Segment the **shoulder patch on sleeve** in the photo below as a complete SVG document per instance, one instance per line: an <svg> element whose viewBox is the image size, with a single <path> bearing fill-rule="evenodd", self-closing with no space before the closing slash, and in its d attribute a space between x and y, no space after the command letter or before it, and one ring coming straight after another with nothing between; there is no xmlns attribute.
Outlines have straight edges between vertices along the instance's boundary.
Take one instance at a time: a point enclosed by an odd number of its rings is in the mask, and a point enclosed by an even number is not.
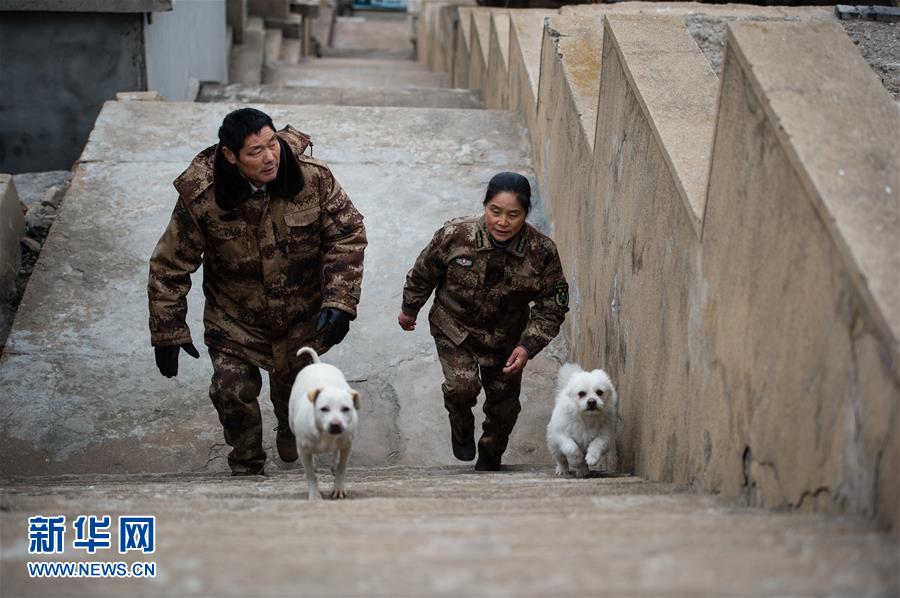
<svg viewBox="0 0 900 598"><path fill-rule="evenodd" d="M569 304L569 299L568 284L565 282L560 282L555 285L554 289L555 301L560 307L567 308Z"/></svg>

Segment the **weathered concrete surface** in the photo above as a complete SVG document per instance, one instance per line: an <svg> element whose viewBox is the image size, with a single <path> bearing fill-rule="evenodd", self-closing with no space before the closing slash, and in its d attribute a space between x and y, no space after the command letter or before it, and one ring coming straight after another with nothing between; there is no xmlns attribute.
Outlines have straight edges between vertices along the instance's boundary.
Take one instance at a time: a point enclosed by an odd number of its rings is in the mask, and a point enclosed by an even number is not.
<svg viewBox="0 0 900 598"><path fill-rule="evenodd" d="M447 73L415 70L401 70L406 63L400 62L396 71L390 72L390 77L383 72L362 68L331 69L327 67L323 68L307 65L288 65L266 66L264 70L263 83L274 84L309 87L323 86L334 87L409 89L435 87L447 87L448 77ZM410 63L411 68L416 63Z"/></svg>
<svg viewBox="0 0 900 598"><path fill-rule="evenodd" d="M458 25L450 74L451 76L451 85L455 88L468 88L469 73L471 56L471 34L472 26L471 7L458 7Z"/></svg>
<svg viewBox="0 0 900 598"><path fill-rule="evenodd" d="M579 315L583 294L587 296L591 278L597 272L594 263L596 256L584 240L594 238L594 210L600 200L590 194L593 166L593 140L597 117L597 108L603 36L602 19L591 17L549 17L541 52L540 82L534 128L530 130L533 145L535 170L545 192L557 243L570 284L570 304L572 316L566 321L566 328L575 348L579 343L583 320Z"/></svg>
<svg viewBox="0 0 900 598"><path fill-rule="evenodd" d="M357 51L369 58L400 59L414 59L413 48L410 38L410 30L405 15L378 15L370 14L366 16L337 17L334 26L332 47L340 51Z"/></svg>
<svg viewBox="0 0 900 598"><path fill-rule="evenodd" d="M490 18L489 51L487 58L487 69L485 77L484 94L485 106L490 109L508 109L509 97L509 51L510 29L510 12L493 11Z"/></svg>
<svg viewBox="0 0 900 598"><path fill-rule="evenodd" d="M574 357L587 366L605 368L616 382L620 395L619 467L626 471L638 471L651 478L689 482L685 442L700 431L691 419L692 379L691 322L700 298L696 283L700 246L693 213L687 209L681 182L684 174L669 154L671 136L692 137L692 128L709 124L709 137L697 139L707 151L711 143L716 83L707 63L679 18L645 18L609 15L605 21L599 103L594 159L587 200L553 211L555 230L571 230L571 239L561 232L556 236L564 240L578 291L576 314L571 326ZM708 161L691 165L703 173L708 166ZM659 92L667 89L678 89L671 97ZM706 101L706 115L698 108ZM555 185L564 190L565 181ZM570 192L583 193L578 186ZM674 98L684 99L683 107Z"/></svg>
<svg viewBox="0 0 900 598"><path fill-rule="evenodd" d="M547 17L555 15L557 11L545 10L511 10L509 58L509 97L508 108L520 113L531 136L533 149L541 145L536 141L538 92L541 70L541 52L544 22Z"/></svg>
<svg viewBox="0 0 900 598"><path fill-rule="evenodd" d="M275 63L281 60L281 52L284 34L281 29L268 28L265 30L264 53L264 64L270 64Z"/></svg>
<svg viewBox="0 0 900 598"><path fill-rule="evenodd" d="M65 203L37 265L0 367L1 472L9 474L225 470L224 447L219 423L206 395L211 371L208 359L182 359L179 377L169 381L156 372L147 330L146 293L147 259L169 217L176 196L170 184L198 150L213 141L222 118L236 105L129 102L106 104L82 156ZM440 389L441 374L426 326L404 334L396 324L403 281L418 252L447 218L480 211L485 184L500 169L529 173L530 158L524 133L515 114L494 111L262 105L279 126L289 123L313 135L316 157L326 160L365 216L369 235L362 303L348 339L325 358L340 366L364 397L360 436L353 460L358 465L397 463L438 464L453 462ZM543 429L548 421L557 362L548 350L530 364L523 396L523 411L507 457L510 463L547 463ZM202 338L201 313L202 296L198 287L189 297L189 323L198 344ZM265 447L274 455L271 408L264 390ZM134 137L128 124L142 122L142 136Z"/></svg>
<svg viewBox="0 0 900 598"><path fill-rule="evenodd" d="M641 14L651 16L668 16L698 14L721 16L753 16L777 19L828 20L835 20L832 7L822 6L760 6L744 4L711 4L695 2L642 2L638 1L597 5L568 5L561 7L560 14L564 16L593 16L607 14Z"/></svg>
<svg viewBox="0 0 900 598"><path fill-rule="evenodd" d="M897 427L900 403L900 371L896 332L900 215L897 191L900 180L900 118L893 102L837 24L739 23L730 25L703 237L704 301L697 307L705 348L700 361L700 402L694 412L702 415L709 435L705 441L695 436L689 452L698 484L734 495L746 488L764 505L853 511L876 516L886 527L898 525L900 454ZM710 459L701 459L703 442Z"/></svg>
<svg viewBox="0 0 900 598"><path fill-rule="evenodd" d="M198 101L209 102L246 102L303 105L315 104L326 105L415 107L420 108L451 108L478 109L484 107L479 95L468 89L434 88L391 89L324 87L304 87L273 85L252 86L248 85L204 85L201 89Z"/></svg>
<svg viewBox="0 0 900 598"><path fill-rule="evenodd" d="M480 7L472 9L470 14L471 22L471 37L469 63L468 87L474 90L481 91L483 96L488 63L490 47L490 19L491 13L494 9Z"/></svg>
<svg viewBox="0 0 900 598"><path fill-rule="evenodd" d="M4 480L0 509L0 535L3 595L180 596L498 596L673 596L896 595L898 591L897 538L878 533L859 520L818 515L774 514L628 477L598 477L582 480L554 478L551 468L518 468L497 474L477 475L460 466L441 468L351 468L348 477L349 500L307 503L300 472L285 472L263 478L233 479L219 475L97 476ZM27 518L37 513L67 515L67 523L82 514L156 515L156 554L113 556L101 549L94 557L73 549L67 534L65 552L54 559L27 555ZM44 580L28 579L25 562L113 560L156 562L156 579ZM330 488L331 475L321 470L323 488Z"/></svg>

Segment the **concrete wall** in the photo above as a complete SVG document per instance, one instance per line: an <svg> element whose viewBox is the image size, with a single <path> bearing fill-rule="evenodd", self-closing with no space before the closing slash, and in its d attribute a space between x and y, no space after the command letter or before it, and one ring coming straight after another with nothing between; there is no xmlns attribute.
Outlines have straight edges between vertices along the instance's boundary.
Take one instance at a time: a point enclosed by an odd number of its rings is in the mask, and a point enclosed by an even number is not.
<svg viewBox="0 0 900 598"><path fill-rule="evenodd" d="M7 174L0 174L0 300L3 304L0 309L5 308L5 302L15 293L15 281L19 271L21 254L20 240L25 234L25 225L22 208L12 177ZM3 315L0 313L0 329L3 329Z"/></svg>
<svg viewBox="0 0 900 598"><path fill-rule="evenodd" d="M532 138L532 147L538 147L535 139L538 98L538 89L540 77L541 51L545 17L556 15L556 11L530 10L517 10L510 13L510 26L508 90L509 94L508 108L520 113Z"/></svg>
<svg viewBox="0 0 900 598"><path fill-rule="evenodd" d="M508 107L509 99L509 78L508 73L509 59L510 15L508 11L492 11L490 19L489 46L489 52L487 58L487 68L483 96L486 108L491 109L504 109Z"/></svg>
<svg viewBox="0 0 900 598"><path fill-rule="evenodd" d="M194 101L201 81L228 82L228 70L226 40L226 10L222 3L203 0L176 0L172 11L154 14L152 23L144 25L147 69L147 89L158 91L166 99L174 101Z"/></svg>
<svg viewBox="0 0 900 598"><path fill-rule="evenodd" d="M568 325L573 358L586 366L607 368L619 386L621 418L618 467L652 479L677 482L770 507L866 514L895 530L900 519L900 420L900 252L896 243L900 235L900 117L892 100L844 33L821 8L626 4L564 8L544 32L533 145L536 170L572 289L573 309ZM656 18L636 14L688 14L702 11L748 19L731 25L721 79L716 77L680 17ZM469 86L491 88L478 63L492 64L476 34L473 10ZM520 43L514 18L510 44ZM796 22L753 22L755 18L786 19ZM524 49L509 47L510 60Z"/></svg>
<svg viewBox="0 0 900 598"><path fill-rule="evenodd" d="M31 12L0 12L0 154L0 171L14 173L69 169L78 157L104 101L114 99L117 91L145 89L146 79L142 40L143 14L126 14Z"/></svg>

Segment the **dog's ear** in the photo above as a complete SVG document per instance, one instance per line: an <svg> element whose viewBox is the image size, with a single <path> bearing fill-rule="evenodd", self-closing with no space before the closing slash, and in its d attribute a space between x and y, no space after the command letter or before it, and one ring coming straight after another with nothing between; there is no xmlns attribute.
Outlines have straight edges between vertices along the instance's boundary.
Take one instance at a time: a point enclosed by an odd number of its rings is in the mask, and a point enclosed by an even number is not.
<svg viewBox="0 0 900 598"><path fill-rule="evenodd" d="M354 390L352 392L352 397L354 409L358 411L360 408L360 393Z"/></svg>
<svg viewBox="0 0 900 598"><path fill-rule="evenodd" d="M315 403L320 393L323 389L323 387L318 387L311 390L306 394L310 402Z"/></svg>

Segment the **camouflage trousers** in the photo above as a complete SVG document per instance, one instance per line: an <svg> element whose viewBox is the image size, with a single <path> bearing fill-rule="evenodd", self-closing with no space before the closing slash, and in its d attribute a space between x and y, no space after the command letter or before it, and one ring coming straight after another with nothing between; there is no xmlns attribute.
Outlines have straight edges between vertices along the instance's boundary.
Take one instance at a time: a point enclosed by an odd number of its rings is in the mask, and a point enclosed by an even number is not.
<svg viewBox="0 0 900 598"><path fill-rule="evenodd" d="M261 414L258 399L262 386L262 376L258 367L232 355L210 348L209 352L213 367L213 374L209 394L224 430L225 441L232 449L228 456L228 462L233 474L259 474L263 472L267 456L262 446L263 435ZM288 409L290 392L299 367L296 371L281 375L269 372L270 396L279 428L289 426Z"/></svg>
<svg viewBox="0 0 900 598"><path fill-rule="evenodd" d="M446 337L435 335L435 342L444 377L442 387L445 407L448 412L453 440L460 444L468 444L474 436L474 417L472 409L476 404L480 389L484 388L486 398L483 407L485 418L482 427L482 435L478 442L478 457L498 461L504 452L520 411L519 395L521 387L522 371L512 374L502 373L503 366L492 366L480 365L476 354L465 341L458 346Z"/></svg>

